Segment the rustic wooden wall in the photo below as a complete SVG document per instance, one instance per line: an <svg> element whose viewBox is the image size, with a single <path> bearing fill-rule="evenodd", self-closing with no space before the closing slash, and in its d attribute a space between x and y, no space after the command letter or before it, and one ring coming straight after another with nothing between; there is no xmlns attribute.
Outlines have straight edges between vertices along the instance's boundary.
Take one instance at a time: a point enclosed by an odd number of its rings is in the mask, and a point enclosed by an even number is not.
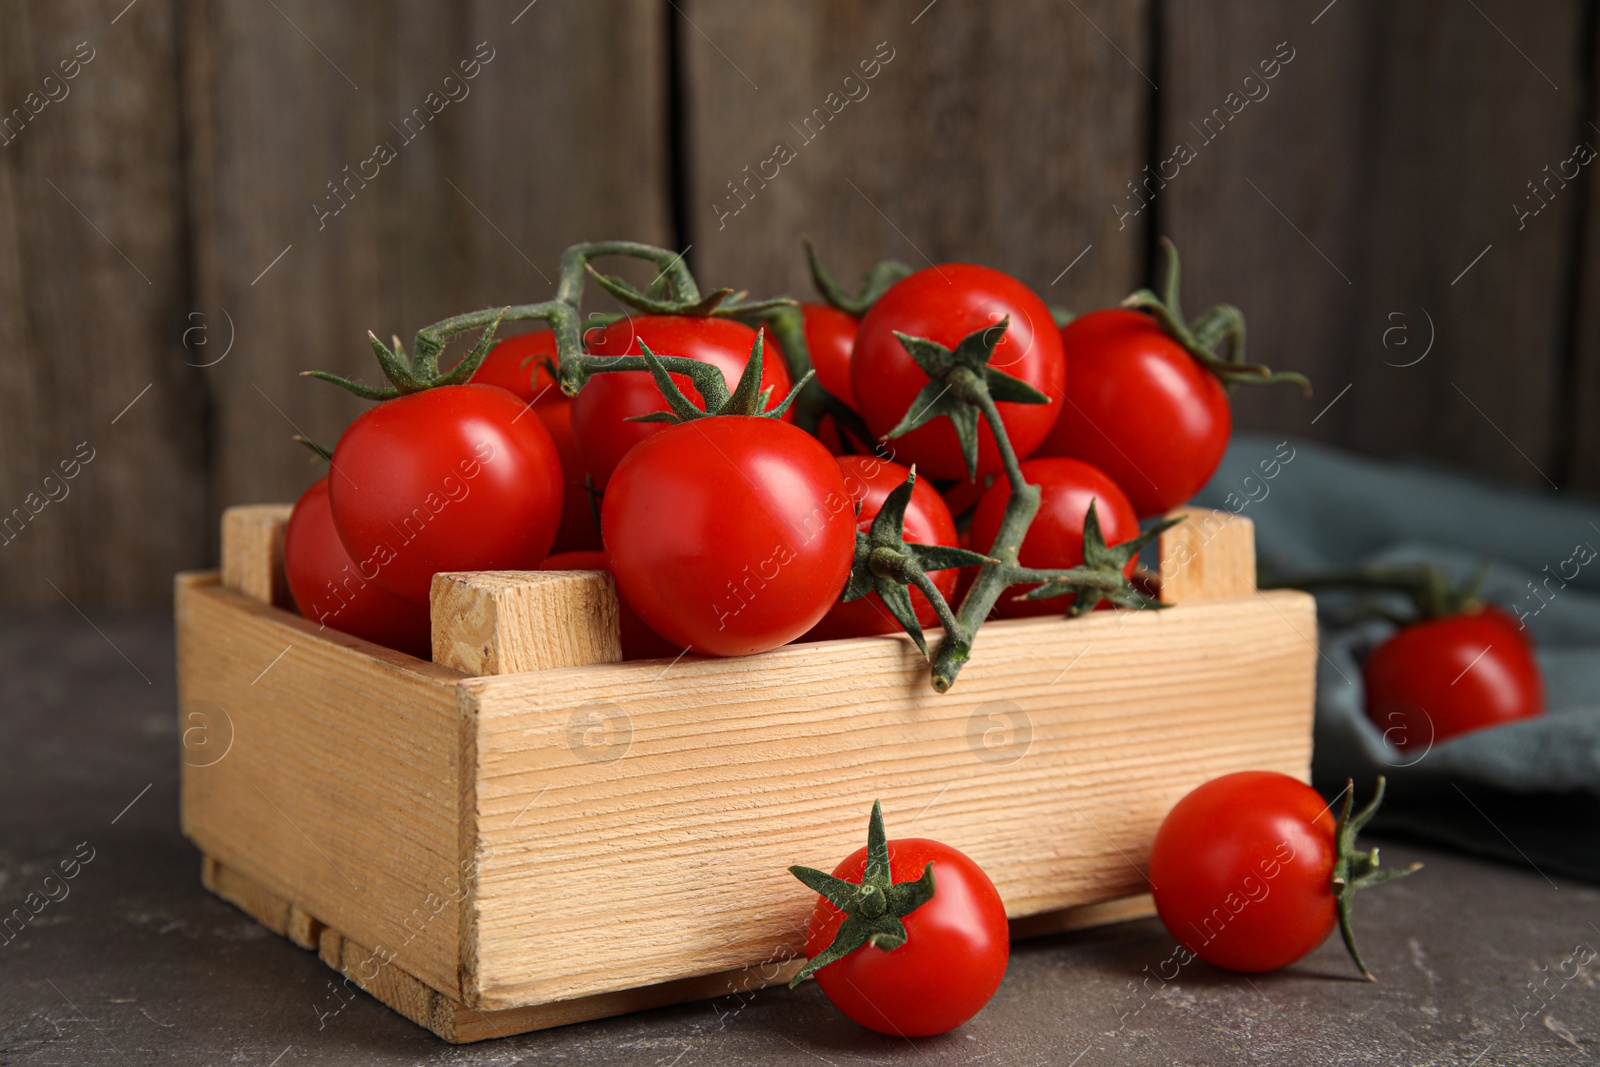
<svg viewBox="0 0 1600 1067"><path fill-rule="evenodd" d="M682 247L707 283L806 293L798 236L806 232L846 279L882 256L914 264L968 257L1016 272L1053 302L1080 310L1113 301L1149 275L1154 235L1170 232L1184 249L1189 310L1226 298L1250 313L1252 354L1314 376L1313 399L1282 389L1237 396L1238 423L1390 456L1424 456L1533 488L1600 491L1600 230L1587 166L1575 181L1551 181L1537 216L1512 209L1583 141L1600 148L1595 0L1382 3L1378 0L925 1L537 0L320 4L310 0L140 0L138 4L0 0L0 117L89 49L64 94L0 140L0 515L58 494L0 547L0 603L88 607L163 603L170 573L215 553L214 516L231 502L292 498L316 472L287 438L297 430L330 442L361 405L294 372L313 366L370 377L365 330L403 334L454 310L546 296L558 251L573 240L625 235ZM421 131L394 128L473 59L478 73ZM1182 143L1193 154L1142 208L1129 189ZM381 141L396 151L375 179L344 182ZM95 457L69 482L43 481L85 441ZM793 154L773 179L751 178L781 143Z"/></svg>

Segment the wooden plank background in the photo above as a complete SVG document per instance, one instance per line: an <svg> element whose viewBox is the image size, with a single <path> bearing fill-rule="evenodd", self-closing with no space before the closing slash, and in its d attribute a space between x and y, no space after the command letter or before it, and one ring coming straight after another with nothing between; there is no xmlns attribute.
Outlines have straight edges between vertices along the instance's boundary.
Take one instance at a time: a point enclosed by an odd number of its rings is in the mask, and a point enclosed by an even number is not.
<svg viewBox="0 0 1600 1067"><path fill-rule="evenodd" d="M0 0L0 118L23 109L0 138L0 514L20 506L30 521L0 546L0 604L93 608L164 603L170 572L215 558L217 514L230 503L291 499L317 472L287 439L296 429L330 442L362 405L295 372L312 366L371 376L365 330L403 334L455 310L547 296L559 250L571 241L624 235L683 248L704 282L801 295L808 291L797 237L807 233L845 278L888 255L915 265L963 257L1010 269L1055 303L1080 310L1110 303L1150 276L1155 235L1168 232L1185 252L1188 310L1229 299L1249 313L1252 354L1314 377L1310 401L1286 389L1236 395L1238 425L1323 440L1378 456L1428 458L1537 490L1600 491L1600 299L1590 167L1570 182L1547 179L1581 141L1600 148L1595 4L1352 0L1080 0L1074 3L898 0L870 5L838 0L474 0L467 4L219 0L76 0L48 5ZM1183 143L1193 155L1138 213L1129 188ZM381 141L396 151L375 179L345 181ZM423 127L401 128L430 91L456 96ZM794 153L773 180L745 182L781 143ZM75 479L45 483L83 445ZM61 62L93 53L65 83Z"/></svg>

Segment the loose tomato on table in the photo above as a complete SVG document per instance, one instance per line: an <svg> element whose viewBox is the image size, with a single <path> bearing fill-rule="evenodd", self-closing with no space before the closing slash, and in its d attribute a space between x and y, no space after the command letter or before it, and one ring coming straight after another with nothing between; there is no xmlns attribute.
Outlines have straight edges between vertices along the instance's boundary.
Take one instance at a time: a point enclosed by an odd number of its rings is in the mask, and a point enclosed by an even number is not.
<svg viewBox="0 0 1600 1067"><path fill-rule="evenodd" d="M683 651L683 647L674 645L647 627L624 599L619 595L619 623L621 650L625 660L651 659L676 656ZM539 570L554 571L611 571L603 551L579 550L552 554L540 566Z"/></svg>
<svg viewBox="0 0 1600 1067"><path fill-rule="evenodd" d="M841 456L836 458L854 507L859 506L855 524L860 531L868 530L890 493L904 483L911 472L900 464L870 456ZM897 633L903 629L875 591L855 600L835 603L824 618L802 639L809 641ZM960 546L956 528L944 501L928 482L917 481L904 514L903 537L909 543ZM914 612L921 625L938 625L935 610L924 594L914 589L909 592ZM947 602L954 593L959 572L955 567L933 572L931 578Z"/></svg>
<svg viewBox="0 0 1600 1067"><path fill-rule="evenodd" d="M1366 715L1402 752L1425 747L1458 735L1538 716L1545 710L1543 678L1526 635L1511 616L1494 605L1481 605L1458 614L1416 622L1405 626L1373 650L1363 667Z"/></svg>
<svg viewBox="0 0 1600 1067"><path fill-rule="evenodd" d="M1158 913L1168 932L1190 953L1224 969L1253 973L1275 970L1302 958L1320 945L1335 926L1340 926L1347 948L1364 977L1374 980L1356 947L1349 921L1354 891L1409 874L1420 866L1379 870L1377 850L1357 852L1354 837L1376 812L1385 790L1381 776L1372 802L1352 817L1353 786L1347 786L1342 813L1336 821L1327 802L1307 784L1275 771L1245 771L1222 776L1203 784L1182 798L1163 820L1152 845L1149 876Z"/></svg>
<svg viewBox="0 0 1600 1067"><path fill-rule="evenodd" d="M619 591L648 627L668 640L702 654L729 656L765 651L793 640L818 623L839 596L852 567L855 543L854 511L838 463L816 439L778 417L778 410L756 415L761 399L755 383L765 381L760 341L756 342L737 388L720 414L709 414L689 401L663 369L659 378L672 393L671 407L683 421L662 427L622 456L608 484L602 508L602 535ZM588 382L580 396L608 377L640 372L607 372Z"/></svg>
<svg viewBox="0 0 1600 1067"><path fill-rule="evenodd" d="M1003 979L1009 956L1009 929L1003 902L986 873L964 853L939 841L921 838L886 840L880 804L873 803L866 847L849 855L830 873L799 866L789 868L802 883L820 894L805 932L808 963L795 977L790 986L813 976L829 1000L856 1023L878 1032L906 1038L946 1033L971 1019L990 1001Z"/></svg>
<svg viewBox="0 0 1600 1067"><path fill-rule="evenodd" d="M861 413L873 434L883 436L898 427L930 379L904 347L897 334L926 339L953 350L972 333L1006 325L987 364L1045 394L1046 403L999 402L997 406L1012 446L1019 457L1030 455L1045 439L1059 414L1066 371L1060 336L1048 306L1018 280L993 269L971 264L951 263L918 271L892 285L862 318L851 358L852 387ZM949 479L970 477L957 434L948 419L938 418L895 439L896 458L934 478ZM1002 468L1000 453L987 424L978 428L977 474L993 474Z"/></svg>
<svg viewBox="0 0 1600 1067"><path fill-rule="evenodd" d="M553 332L547 329L538 329L500 340L470 379L473 384L497 385L512 392L531 405L534 413L549 431L560 457L564 488L561 523L551 550L558 552L597 549L600 545L595 506L586 480L587 476L572 425L572 399L561 393L548 369L559 359Z"/></svg>
<svg viewBox="0 0 1600 1067"><path fill-rule="evenodd" d="M627 421L635 417L667 410L667 405L650 374L641 370L598 374L586 383L573 402L572 426L587 470L598 489L604 489L619 462L631 448L664 428L664 424ZM616 321L584 335L591 356L640 356L642 344L658 355L692 359L718 367L729 382L739 378L758 332L734 320L707 316L671 315L641 315ZM771 391L766 411L778 406L791 389L791 382L781 357L763 360L761 386ZM673 374L674 382L694 404L704 402L687 376Z"/></svg>
<svg viewBox="0 0 1600 1067"><path fill-rule="evenodd" d="M1041 487L1041 503L1020 547L1019 565L1039 569L1067 569L1083 564L1085 522L1090 505L1094 503L1103 541L1109 548L1132 540L1140 535L1140 525L1132 505L1118 484L1095 467L1077 460L1055 457L1038 457L1021 462L1025 482ZM1010 483L1001 477L982 497L973 515L968 541L974 551L987 553L994 544L1010 494ZM1074 594L1030 600L1017 598L1036 586L1020 585L1011 587L995 605L1001 618L1062 614L1072 606ZM1130 559L1123 570L1130 578L1138 561Z"/></svg>
<svg viewBox="0 0 1600 1067"><path fill-rule="evenodd" d="M1060 417L1037 451L1040 456L1066 456L1084 460L1104 471L1125 490L1140 519L1161 515L1188 501L1214 474L1228 445L1232 424L1227 389L1233 385L1295 381L1309 389L1302 376L1243 363L1243 321L1237 310L1221 304L1188 326L1181 321L1177 300L1179 268L1176 249L1163 237L1169 260L1164 297L1143 290L1124 303L1137 306L1094 311L1071 320L1060 332L1066 367L1066 384ZM1231 359L1223 360L1213 350L1225 338L1232 338Z"/></svg>
<svg viewBox="0 0 1600 1067"><path fill-rule="evenodd" d="M289 590L301 615L320 624L426 660L431 656L431 626L428 606L392 594L374 581L375 574L366 573L347 552L336 531L329 502L328 477L318 478L301 496L292 510L284 535L284 569Z"/></svg>

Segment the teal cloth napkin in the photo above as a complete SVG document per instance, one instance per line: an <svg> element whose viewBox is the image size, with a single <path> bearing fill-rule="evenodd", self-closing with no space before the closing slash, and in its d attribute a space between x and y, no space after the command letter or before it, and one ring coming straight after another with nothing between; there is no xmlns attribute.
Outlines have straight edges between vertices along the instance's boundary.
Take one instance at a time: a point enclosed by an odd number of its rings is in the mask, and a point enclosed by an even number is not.
<svg viewBox="0 0 1600 1067"><path fill-rule="evenodd" d="M1240 434L1195 504L1236 512L1255 521L1259 563L1272 572L1304 572L1373 563L1434 562L1457 579L1487 564L1481 595L1522 617L1534 638L1548 691L1545 716L1437 742L1423 754L1395 750L1363 713L1361 665L1368 651L1394 631L1392 623L1356 616L1357 597L1341 593L1319 594L1320 638L1312 782L1330 798L1355 779L1358 804L1367 798L1379 773L1388 777L1389 795L1373 829L1414 836L1537 869L1600 880L1600 505L1562 493L1534 494L1496 487L1426 467L1376 462L1301 441Z"/></svg>

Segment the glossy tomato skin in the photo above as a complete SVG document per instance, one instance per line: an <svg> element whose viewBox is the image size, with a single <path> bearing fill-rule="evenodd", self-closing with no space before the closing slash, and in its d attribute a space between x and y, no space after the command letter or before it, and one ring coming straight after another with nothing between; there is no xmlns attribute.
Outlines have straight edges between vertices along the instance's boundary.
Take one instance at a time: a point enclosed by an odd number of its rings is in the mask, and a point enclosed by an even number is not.
<svg viewBox="0 0 1600 1067"><path fill-rule="evenodd" d="M526 332L502 338L488 353L470 379L472 384L495 385L514 393L527 403L554 399L561 395L544 361L558 362L558 352L553 334L548 328L537 328Z"/></svg>
<svg viewBox="0 0 1600 1067"><path fill-rule="evenodd" d="M1540 715L1544 709L1543 679L1532 649L1517 622L1501 609L1489 605L1476 612L1416 623L1404 627L1373 650L1363 667L1366 716L1402 751L1425 748L1454 736Z"/></svg>
<svg viewBox="0 0 1600 1067"><path fill-rule="evenodd" d="M1003 901L985 872L965 854L935 840L913 838L888 841L892 882L915 881L929 862L933 863L935 890L930 900L903 918L908 940L888 953L868 945L816 972L815 979L831 1002L858 1024L881 1033L911 1038L946 1033L969 1020L988 1003L1002 982L1009 957L1009 933ZM825 899L819 898L807 927L806 953L813 957L831 944L845 915ZM832 873L838 878L860 885L866 868L866 848L849 855Z"/></svg>
<svg viewBox="0 0 1600 1067"><path fill-rule="evenodd" d="M1072 321L1061 331L1067 367L1066 405L1039 454L1077 457L1103 470L1125 490L1140 518L1159 516L1187 502L1210 478L1220 463L1231 434L1231 410L1224 386L1144 312L1118 308L1091 312Z"/></svg>
<svg viewBox="0 0 1600 1067"><path fill-rule="evenodd" d="M559 454L541 420L527 416L523 401L498 386L469 384L434 388L382 402L362 413L345 431L334 450L329 490L334 521L346 549L363 568L374 572L376 582L395 594L426 606L433 574L442 571L533 569L546 557L560 523L563 488Z"/></svg>
<svg viewBox="0 0 1600 1067"><path fill-rule="evenodd" d="M649 372L600 373L590 378L574 400L572 424L586 467L598 487L603 489L623 456L642 440L663 430L667 424L627 422L634 416L669 410ZM756 330L729 319L681 316L637 316L586 333L588 352L596 356L641 355L641 341L660 357L673 356L709 363L720 369L730 391L735 388L756 339ZM782 402L792 385L780 353L764 353L762 385L771 389L768 411ZM703 399L686 376L671 376L689 400L703 407Z"/></svg>
<svg viewBox="0 0 1600 1067"><path fill-rule="evenodd" d="M683 651L683 647L673 645L647 627L624 599L619 596L619 625L622 654L625 660L636 660L674 657ZM604 551L576 550L551 554L538 569L550 571L581 571L586 570L611 572Z"/></svg>
<svg viewBox="0 0 1600 1067"><path fill-rule="evenodd" d="M900 422L929 379L905 351L894 332L925 338L953 349L967 335L1010 318L1006 333L996 346L990 365L1030 384L1050 398L1047 404L1000 403L998 407L1017 456L1028 457L1046 438L1059 415L1066 371L1060 337L1048 306L1019 281L998 271L972 264L945 264L913 273L890 288L862 319L851 358L852 387L862 415L875 436L886 434ZM956 434L947 418L940 417L893 441L898 461L916 465L921 474L940 479L969 478ZM978 474L998 473L1003 466L992 434L985 424L979 428Z"/></svg>
<svg viewBox="0 0 1600 1067"><path fill-rule="evenodd" d="M602 533L617 588L647 625L668 640L702 654L732 656L764 651L794 640L815 625L839 597L852 563L855 535L853 509L838 464L819 442L793 425L765 417L721 416L670 426L633 448L617 467L603 502Z"/></svg>
<svg viewBox="0 0 1600 1067"><path fill-rule="evenodd" d="M826 391L854 410L857 406L851 380L850 360L859 325L856 318L830 305L818 303L803 303L801 307L803 328L817 382Z"/></svg>
<svg viewBox="0 0 1600 1067"><path fill-rule="evenodd" d="M1035 457L1020 464L1026 482L1041 487L1041 505L1022 543L1018 562L1032 568L1071 568L1083 563L1083 528L1090 502L1094 500L1103 538L1110 547L1139 536L1139 521L1126 494L1112 479L1088 463L1063 457ZM1000 477L981 498L969 529L973 550L988 553L996 538L1010 493L1010 482ZM1072 594L1035 601L1013 599L1034 586L1021 584L1006 591L995 605L1001 618L1064 614L1073 601ZM1131 576L1137 561L1130 561L1124 571Z"/></svg>
<svg viewBox="0 0 1600 1067"><path fill-rule="evenodd" d="M910 470L899 464L871 456L841 456L836 459L853 502L861 505L856 528L866 532L888 495L905 482ZM836 602L804 639L808 641L896 633L903 630L876 592L850 602ZM903 535L907 543L960 545L955 525L943 500L929 482L918 479L905 512ZM914 611L923 627L940 625L933 606L922 593L914 589L910 593ZM930 572L930 577L948 602L954 593L960 570L953 568Z"/></svg>
<svg viewBox="0 0 1600 1067"><path fill-rule="evenodd" d="M1335 860L1335 818L1325 800L1307 785L1278 772L1250 771L1227 774L1201 785L1179 801L1163 821L1152 846L1149 872L1158 913L1168 932L1190 952L1220 968L1251 973L1275 970L1300 959L1321 944L1337 923L1336 902L1329 885Z"/></svg>
<svg viewBox="0 0 1600 1067"><path fill-rule="evenodd" d="M301 614L320 624L426 660L431 655L431 629L428 607L392 594L363 575L342 544L333 523L326 476L315 481L301 496L291 513L284 535L284 565L288 587Z"/></svg>

